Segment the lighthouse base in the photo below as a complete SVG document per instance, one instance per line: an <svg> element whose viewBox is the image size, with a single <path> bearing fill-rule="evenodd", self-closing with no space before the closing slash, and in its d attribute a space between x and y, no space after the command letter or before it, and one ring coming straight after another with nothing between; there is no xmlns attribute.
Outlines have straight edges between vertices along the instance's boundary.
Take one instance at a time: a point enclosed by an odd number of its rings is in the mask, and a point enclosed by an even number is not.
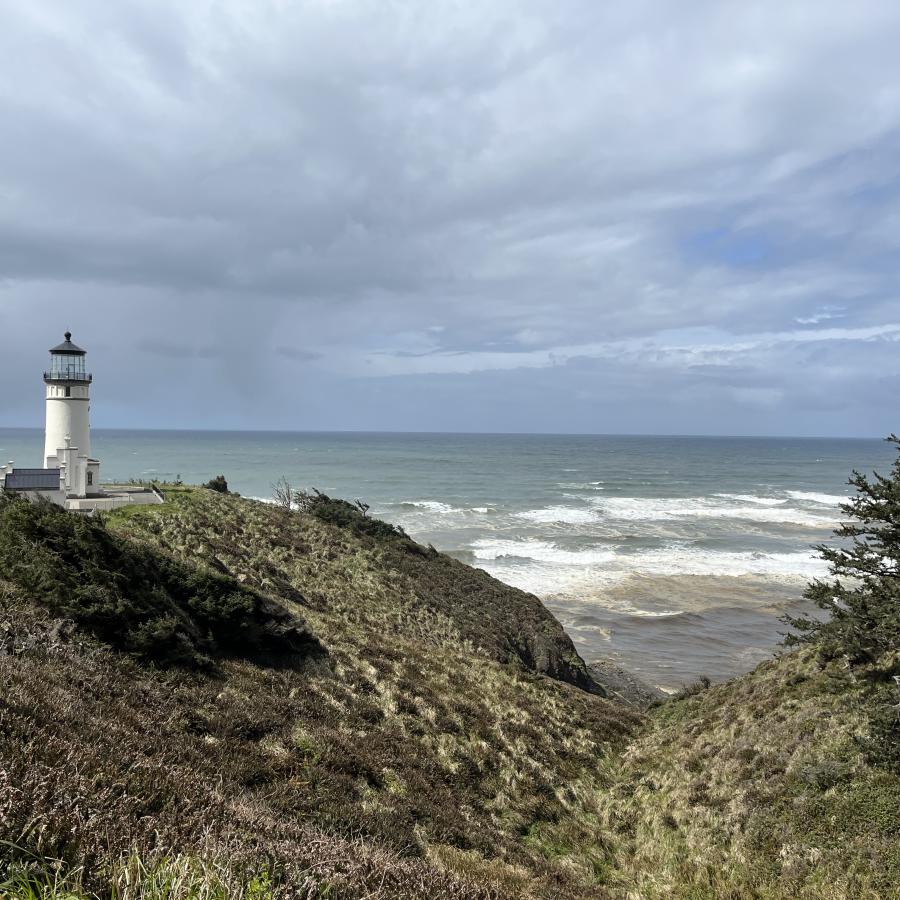
<svg viewBox="0 0 900 900"><path fill-rule="evenodd" d="M60 473L60 479L67 497L72 498L84 498L100 494L100 461L79 454L79 449L66 440L66 446L58 449L55 455L48 455L45 462L47 469L58 469Z"/></svg>

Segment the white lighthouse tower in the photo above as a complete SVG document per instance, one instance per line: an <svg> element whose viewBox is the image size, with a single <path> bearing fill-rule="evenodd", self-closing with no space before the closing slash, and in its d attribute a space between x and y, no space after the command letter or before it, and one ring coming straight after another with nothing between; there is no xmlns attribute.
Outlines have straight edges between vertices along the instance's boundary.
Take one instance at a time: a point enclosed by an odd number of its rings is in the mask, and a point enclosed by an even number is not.
<svg viewBox="0 0 900 900"><path fill-rule="evenodd" d="M71 341L71 332L66 332L64 342L50 350L51 357L50 370L44 373L46 398L45 467L59 469L67 494L74 497L83 497L97 492L99 484L99 461L91 459L90 424L89 420L90 404L89 392L93 375L86 373L85 362L86 352Z"/></svg>

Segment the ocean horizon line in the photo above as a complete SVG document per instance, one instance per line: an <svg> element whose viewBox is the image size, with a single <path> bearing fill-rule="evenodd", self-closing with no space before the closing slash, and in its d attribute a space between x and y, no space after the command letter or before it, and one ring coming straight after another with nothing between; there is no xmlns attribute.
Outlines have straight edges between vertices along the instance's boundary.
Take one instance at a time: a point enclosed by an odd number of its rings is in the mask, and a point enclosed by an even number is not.
<svg viewBox="0 0 900 900"><path fill-rule="evenodd" d="M232 434L299 435L436 436L471 437L507 437L576 438L580 437L736 440L871 441L885 440L887 435L819 435L785 434L666 433L658 432L570 432L482 431L338 429L215 428L108 426L91 426L94 433L130 432L168 434ZM44 424L18 426L0 425L0 431L43 431Z"/></svg>

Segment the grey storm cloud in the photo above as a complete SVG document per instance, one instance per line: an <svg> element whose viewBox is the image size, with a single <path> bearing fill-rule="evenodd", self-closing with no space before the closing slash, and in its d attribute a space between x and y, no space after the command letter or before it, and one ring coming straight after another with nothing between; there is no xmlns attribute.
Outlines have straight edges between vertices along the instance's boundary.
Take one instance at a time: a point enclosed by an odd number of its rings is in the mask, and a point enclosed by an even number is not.
<svg viewBox="0 0 900 900"><path fill-rule="evenodd" d="M46 349L67 326L88 347L97 376L97 424L232 427L879 434L897 427L900 202L900 87L895 76L900 7L890 0L828 0L602 4L586 0L494 0L485 4L367 0L224 0L202 4L142 0L24 3L0 0L0 378L0 424L32 424L40 419L34 382Z"/></svg>

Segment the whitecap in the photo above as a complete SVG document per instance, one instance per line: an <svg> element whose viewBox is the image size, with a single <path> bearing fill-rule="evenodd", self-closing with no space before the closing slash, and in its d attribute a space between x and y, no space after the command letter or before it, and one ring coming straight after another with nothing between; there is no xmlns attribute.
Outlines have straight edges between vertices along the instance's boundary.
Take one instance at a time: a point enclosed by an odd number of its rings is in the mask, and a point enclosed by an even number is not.
<svg viewBox="0 0 900 900"><path fill-rule="evenodd" d="M689 518L698 519L731 519L746 520L760 523L800 525L818 528L824 528L833 524L833 519L795 508L755 504L730 503L722 499L698 497L688 498L638 498L628 497L610 498L593 498L592 503L608 518L631 521L660 521Z"/></svg>
<svg viewBox="0 0 900 900"><path fill-rule="evenodd" d="M596 512L590 509L582 509L566 506L552 506L515 513L516 517L540 524L569 524L573 525L596 524L598 520Z"/></svg>
<svg viewBox="0 0 900 900"><path fill-rule="evenodd" d="M701 547L674 544L666 547L635 554L632 571L638 574L652 576L673 576L684 575L722 577L744 577L748 576L802 578L818 577L827 575L828 569L827 564L811 551L771 552L709 550Z"/></svg>
<svg viewBox="0 0 900 900"><path fill-rule="evenodd" d="M618 552L611 547L599 545L579 550L568 550L550 542L537 540L500 540L482 539L472 544L476 564L502 581L547 599L567 597L578 600L597 600L608 590L623 584L631 578L707 577L724 578L752 578L792 584L828 575L827 564L810 551L780 552L722 551L680 543L632 554ZM649 611L635 609L629 606L629 613L636 615L673 615L672 611Z"/></svg>
<svg viewBox="0 0 900 900"><path fill-rule="evenodd" d="M413 508L442 513L449 513L454 511L454 507L449 504L443 502L431 500L414 500L410 501L402 501L396 505L402 508Z"/></svg>
<svg viewBox="0 0 900 900"><path fill-rule="evenodd" d="M681 616L685 614L685 610L664 610L656 611L643 609L632 606L619 611L625 612L629 615L642 618L673 618Z"/></svg>
<svg viewBox="0 0 900 900"><path fill-rule="evenodd" d="M477 559L490 561L514 558L540 562L582 566L608 563L615 559L615 551L610 547L603 545L594 545L585 549L573 550L565 549L552 542L535 539L501 539L483 538L472 542L471 547Z"/></svg>

